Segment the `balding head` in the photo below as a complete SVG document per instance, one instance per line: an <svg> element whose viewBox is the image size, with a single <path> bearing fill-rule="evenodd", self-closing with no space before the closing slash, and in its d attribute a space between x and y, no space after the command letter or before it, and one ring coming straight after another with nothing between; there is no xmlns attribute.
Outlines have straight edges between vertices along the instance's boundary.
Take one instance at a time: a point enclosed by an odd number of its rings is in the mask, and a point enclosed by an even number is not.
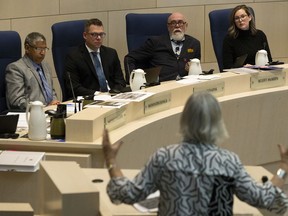
<svg viewBox="0 0 288 216"><path fill-rule="evenodd" d="M171 38L177 41L179 41L183 40L186 29L188 25L186 21L186 19L183 14L182 14L178 12L174 12L176 13L172 13L168 18L167 24L169 33Z"/></svg>

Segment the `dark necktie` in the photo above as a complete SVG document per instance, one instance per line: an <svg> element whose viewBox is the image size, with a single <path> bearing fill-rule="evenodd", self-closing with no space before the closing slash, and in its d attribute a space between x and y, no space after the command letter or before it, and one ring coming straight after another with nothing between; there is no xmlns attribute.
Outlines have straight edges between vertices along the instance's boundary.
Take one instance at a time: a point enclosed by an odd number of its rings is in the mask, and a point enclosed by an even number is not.
<svg viewBox="0 0 288 216"><path fill-rule="evenodd" d="M176 44L175 51L174 52L177 59L179 59L180 53L180 46L184 41L185 40L177 41L173 39L171 39L172 42Z"/></svg>
<svg viewBox="0 0 288 216"><path fill-rule="evenodd" d="M98 79L100 87L100 91L102 92L106 92L108 91L106 79L100 62L98 58L99 53L97 52L92 52L94 63L94 65Z"/></svg>
<svg viewBox="0 0 288 216"><path fill-rule="evenodd" d="M38 73L40 77L42 84L42 86L44 90L44 95L46 103L48 104L53 100L53 96L52 89L49 85L46 78L45 77L44 73L43 72L42 67L38 67L37 70Z"/></svg>
<svg viewBox="0 0 288 216"><path fill-rule="evenodd" d="M180 53L180 47L178 46L176 47L175 48L175 54L178 60Z"/></svg>

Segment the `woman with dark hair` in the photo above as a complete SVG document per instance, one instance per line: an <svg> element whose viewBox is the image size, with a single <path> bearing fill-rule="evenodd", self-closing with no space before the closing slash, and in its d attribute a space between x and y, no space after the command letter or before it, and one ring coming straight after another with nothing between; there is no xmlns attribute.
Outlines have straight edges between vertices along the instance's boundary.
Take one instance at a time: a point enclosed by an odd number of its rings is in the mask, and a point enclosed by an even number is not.
<svg viewBox="0 0 288 216"><path fill-rule="evenodd" d="M281 165L279 170L271 181L267 181L264 185L256 183L245 170L240 160L237 155L227 150L220 148L216 145L221 143L228 135L222 117L220 105L215 97L209 93L205 92L199 92L193 94L186 103L180 121L180 131L184 140L180 143L163 147L156 151L145 166L133 180L124 177L119 167L116 163L116 156L122 142L118 142L113 145L110 142L107 130L104 130L103 137L103 151L109 173L111 179L107 186L107 192L112 202L116 204L123 203L132 204L143 200L150 194L158 190L160 191L159 205L158 215L164 216L211 215L233 215L233 195L253 206L266 209L279 214L285 213L288 205L288 198L280 188L285 183L284 179L288 170L288 152L285 147L279 145L281 160Z"/></svg>
<svg viewBox="0 0 288 216"><path fill-rule="evenodd" d="M271 52L270 51L267 38L264 32L256 28L255 23L255 19L252 13L249 8L245 5L237 5L232 11L230 17L230 26L227 34L223 42L223 68L226 69L233 68L234 63L237 57L247 54L247 57L244 63L245 64L255 65L255 56L258 51L263 49L267 51L269 62L273 61L272 60Z"/></svg>

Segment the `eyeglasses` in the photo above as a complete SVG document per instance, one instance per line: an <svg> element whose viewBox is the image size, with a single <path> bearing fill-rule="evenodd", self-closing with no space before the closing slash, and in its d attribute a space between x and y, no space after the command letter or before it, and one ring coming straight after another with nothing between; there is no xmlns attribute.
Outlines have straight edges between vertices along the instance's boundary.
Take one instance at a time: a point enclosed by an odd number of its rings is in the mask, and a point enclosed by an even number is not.
<svg viewBox="0 0 288 216"><path fill-rule="evenodd" d="M242 15L235 17L234 18L235 22L236 20L237 22L241 20L245 20L248 15L246 14L242 14Z"/></svg>
<svg viewBox="0 0 288 216"><path fill-rule="evenodd" d="M92 32L93 33L88 33L91 37L96 38L100 37L101 38L105 38L106 34L105 32L98 33Z"/></svg>
<svg viewBox="0 0 288 216"><path fill-rule="evenodd" d="M173 20L175 21L171 21L171 22L167 24L173 27L177 27L175 26L179 25L177 26L181 27L187 23L182 20L177 21Z"/></svg>
<svg viewBox="0 0 288 216"><path fill-rule="evenodd" d="M49 48L45 47L44 48L40 47L36 47L30 44L27 44L36 51L39 52L44 52L49 51Z"/></svg>

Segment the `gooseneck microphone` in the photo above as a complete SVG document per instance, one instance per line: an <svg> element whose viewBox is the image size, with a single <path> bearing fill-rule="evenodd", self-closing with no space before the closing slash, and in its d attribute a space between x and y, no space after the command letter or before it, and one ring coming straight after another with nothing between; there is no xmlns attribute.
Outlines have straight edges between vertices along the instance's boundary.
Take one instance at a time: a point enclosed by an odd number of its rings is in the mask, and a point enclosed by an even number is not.
<svg viewBox="0 0 288 216"><path fill-rule="evenodd" d="M263 49L266 50L267 43L265 42L263 42Z"/></svg>
<svg viewBox="0 0 288 216"><path fill-rule="evenodd" d="M77 108L76 105L77 107L77 102L78 102L75 96L74 90L73 87L71 78L70 73L71 72L67 72L69 80L70 86L72 93L74 105L74 113L77 113Z"/></svg>

